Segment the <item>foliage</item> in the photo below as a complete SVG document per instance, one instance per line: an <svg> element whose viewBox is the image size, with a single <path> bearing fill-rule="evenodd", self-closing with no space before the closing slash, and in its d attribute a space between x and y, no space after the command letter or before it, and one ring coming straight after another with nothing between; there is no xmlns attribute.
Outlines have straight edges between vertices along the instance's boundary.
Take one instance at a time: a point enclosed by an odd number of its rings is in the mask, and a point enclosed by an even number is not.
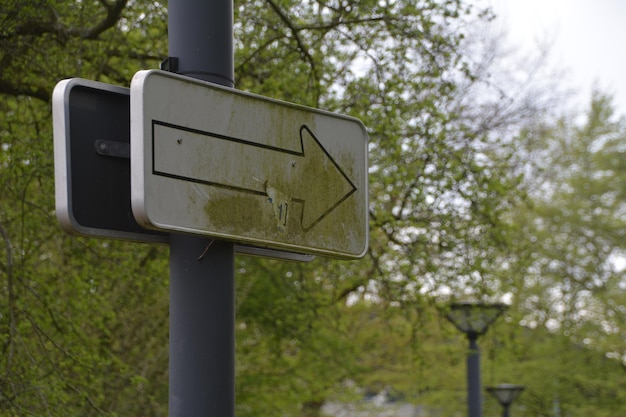
<svg viewBox="0 0 626 417"><path fill-rule="evenodd" d="M331 295L306 292L307 296L327 305L322 311L333 311L349 300L366 299L380 300L384 306L404 305L408 308L419 308L425 301L424 293L438 294L444 287L471 290L467 280L485 273L491 253L498 248L498 213L508 208L515 182L505 175L499 175L507 162L496 161L486 147L485 136L467 127L458 114L463 108L453 105L457 83L470 77L470 68L458 52L463 40L462 26L467 19L478 19L468 7L458 2L299 2L297 7L289 1L269 1L266 9L256 9L248 4L237 7L235 22L254 22L236 25L236 82L238 87L263 94L357 116L370 128L370 195L371 237L369 255L364 261L341 265L334 262L316 262L309 278L319 280L319 287ZM334 378L324 379L326 394L345 378L343 367L355 374L359 369L344 359L342 368L334 368ZM321 405L317 381L301 394L300 403L313 407ZM244 307L240 304L237 315L247 324ZM328 368L306 370L316 376ZM274 404L281 404L279 395L274 393ZM272 270L280 275L283 271L272 264ZM303 414L316 415L304 407ZM477 294L489 289L487 284ZM343 340L335 331L334 337Z"/></svg>
<svg viewBox="0 0 626 417"><path fill-rule="evenodd" d="M523 416L541 416L568 415L572 416L599 415L621 415L624 411L622 394L624 383L624 370L611 358L589 345L573 343L571 337L542 327L531 328L527 326L509 326L519 320L520 313L510 313L506 325L499 324L482 342L484 355L485 371L483 381L486 387L502 383L513 383L522 385L526 388L512 406L511 414ZM496 414L501 407L493 398L486 394L485 414Z"/></svg>
<svg viewBox="0 0 626 417"><path fill-rule="evenodd" d="M429 406L453 416L464 410L464 339L440 316L440 303L451 298L491 299L508 294L513 300L508 324L483 341L490 382L512 374L529 387L522 404L528 412L546 416L555 394L570 415L619 413L623 378L613 367L626 354L620 334L623 326L622 273L610 262L623 253L622 122L612 120L608 101L596 95L587 125L579 129L565 119L557 126L534 123L551 105L550 97L528 87L528 78L506 91L526 92L501 99L502 86L492 73L499 51L474 31L488 23L492 16L459 0L382 1L366 0L255 0L235 3L236 87L268 96L356 116L364 121L370 137L370 249L364 260L352 262L317 259L310 263L292 263L242 257L237 260L237 415L320 416L322 404L330 399L351 400L387 389L396 399ZM0 7L0 240L0 347L0 415L110 415L167 415L168 285L165 247L70 236L60 230L54 215L50 95L58 79L80 77L126 86L137 69L154 68L166 55L166 5L158 1L122 0L75 1L7 0ZM572 374L566 365L575 360L589 365ZM556 363L550 359L576 345ZM487 45L479 54L468 52L475 46ZM545 157L546 164L533 164L537 155ZM528 183L527 173L544 184Z"/></svg>
<svg viewBox="0 0 626 417"><path fill-rule="evenodd" d="M620 291L624 284L624 270L618 263L624 252L623 241L623 170L621 159L625 129L624 120L613 120L610 99L597 93L592 101L585 124L579 126L562 119L553 130L545 130L546 160L538 163L538 173L534 178L533 188L538 191L533 206L519 212L520 232L527 236L530 243L525 249L528 261L521 264L527 277L525 285L536 294L542 294L545 305L531 304L525 307L533 310L527 320L535 325L566 329L573 335L578 331L597 342L596 336L604 340L604 335L618 333L624 320L623 314L617 306L621 305Z"/></svg>
<svg viewBox="0 0 626 417"><path fill-rule="evenodd" d="M544 386L543 392L552 394L570 415L596 414L616 407L606 415L623 414L615 398L623 383L624 351L623 329L625 324L623 291L625 280L623 264L624 197L623 193L624 175L622 159L625 130L624 120L614 116L610 97L595 91L583 123L564 117L553 125L522 133L520 143L527 145L535 158L529 162L528 169L533 171L526 182L533 204L518 207L511 220L515 225L511 239L516 243L514 254L504 268L512 278L511 290L520 323L535 333L547 332L556 343L535 355L546 358L545 363L532 370L535 375L541 367L558 375L554 386ZM539 415L548 415L547 405L551 400L536 393L534 408ZM578 368L588 365L595 367L584 372ZM572 372L573 363L577 364L576 374ZM597 400L606 404L599 408ZM555 362L554 355L563 358Z"/></svg>
<svg viewBox="0 0 626 417"><path fill-rule="evenodd" d="M2 63L0 74L0 205L0 233L2 240L0 271L0 317L2 360L0 375L0 415L137 415L145 413L165 415L164 399L167 392L167 271L162 248L73 237L61 232L54 215L54 174L49 99L55 83L63 78L76 76L125 84L141 62L156 61L151 51L164 47L163 41L141 25L149 12L155 30L163 34L162 6L152 3L129 9L125 1L109 2L60 2L11 0L0 5L0 59Z"/></svg>

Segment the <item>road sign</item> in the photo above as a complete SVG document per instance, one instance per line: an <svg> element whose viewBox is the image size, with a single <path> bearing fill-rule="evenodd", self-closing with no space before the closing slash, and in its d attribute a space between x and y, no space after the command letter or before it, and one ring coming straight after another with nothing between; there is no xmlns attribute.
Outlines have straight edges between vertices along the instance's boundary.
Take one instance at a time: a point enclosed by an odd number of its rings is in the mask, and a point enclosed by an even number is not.
<svg viewBox="0 0 626 417"><path fill-rule="evenodd" d="M204 235L258 246L345 258L357 258L365 255L368 239L367 189L367 136L363 124L357 119L279 101L162 71L139 71L131 82L131 199L134 217L143 227Z"/></svg>
<svg viewBox="0 0 626 417"><path fill-rule="evenodd" d="M167 243L170 233L142 228L136 223L131 211L130 170L130 89L89 80L73 78L60 81L53 91L53 113L56 214L62 228L72 234L154 243ZM312 255L259 248L247 245L235 245L235 253L265 257L301 261L311 261Z"/></svg>

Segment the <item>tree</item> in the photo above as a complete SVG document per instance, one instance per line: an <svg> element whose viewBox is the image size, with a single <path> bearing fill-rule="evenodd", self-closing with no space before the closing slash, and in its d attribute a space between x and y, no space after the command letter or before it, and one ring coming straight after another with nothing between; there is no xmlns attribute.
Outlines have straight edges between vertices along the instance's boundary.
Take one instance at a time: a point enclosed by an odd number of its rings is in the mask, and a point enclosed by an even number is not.
<svg viewBox="0 0 626 417"><path fill-rule="evenodd" d="M0 37L3 68L0 91L3 95L2 178L3 213L0 222L6 257L2 269L8 283L3 290L7 313L2 316L4 336L3 410L10 414L101 414L153 410L154 414L164 413L164 383L161 378L166 371L164 321L166 300L162 249L123 243L68 237L60 232L53 217L51 130L47 105L55 81L73 75L127 86L134 70L153 66L164 56L165 10L161 3L114 1L57 3L13 1L2 6L3 31ZM267 1L236 5L237 21L256 24L237 24L237 77L240 88L293 101L364 116L368 125L396 114L388 128L400 125L404 103L402 81L423 104L423 118L441 119L431 101L453 89L443 75L446 70L455 71L460 58L454 53L459 37L444 27L466 13L462 3L306 2ZM316 315L295 315L306 320L270 320L271 327L255 318L260 295L239 299L240 322L252 329L265 329L259 342L274 351L274 360L262 370L297 365L301 389L294 390L289 401L315 413L327 390L338 378L324 378L322 383L314 377L333 368L317 358L327 344L311 344L294 358L284 357L294 342L336 339L327 329L301 327L315 323L311 317L328 317L353 289L352 281L345 285L342 273L354 270L332 264L321 272L313 270L320 264L297 267L299 279L282 283L283 301L274 313L300 311L302 296L291 299L292 292L304 290ZM355 62L365 59L376 74L376 80L355 71ZM385 144L381 135L374 143L393 151L398 134ZM292 273L292 266L272 266L272 274ZM240 332L241 347L253 341L247 332ZM323 293L334 283L332 303ZM275 289L263 283L263 295ZM129 275L140 267L142 272L131 280ZM253 352L241 363L253 363ZM239 375L242 383L255 374ZM130 300L154 300L148 305ZM259 282L266 274L257 271ZM323 314L316 313L324 305Z"/></svg>
<svg viewBox="0 0 626 417"><path fill-rule="evenodd" d="M0 6L0 58L3 69L0 73L0 201L0 233L2 237L0 339L2 358L0 373L0 415L109 415L115 412L126 415L148 412L165 414L166 405L161 399L167 391L167 346L167 282L163 248L66 236L58 227L54 214L52 134L49 101L55 82L73 76L125 84L141 62L156 61L158 47L163 48L163 5L152 3L129 9L126 1L77 2L9 1Z"/></svg>
<svg viewBox="0 0 626 417"><path fill-rule="evenodd" d="M433 306L441 294L483 297L506 291L494 262L506 258L511 246L510 210L522 200L519 171L510 171L517 158L510 137L495 131L512 120L519 124L544 109L522 100L524 113L514 112L516 100L486 102L481 112L467 99L479 91L491 91L490 73L464 55L471 42L469 27L489 20L490 16L461 1L258 0L235 3L236 84L239 89L359 117L369 127L371 244L367 258L353 263L318 259L305 265L240 257L237 266L237 415L269 414L317 416L322 404L348 379L375 390L389 382L423 401L442 406L452 389L443 378L434 380L427 367L442 356L433 346L447 346L448 334L432 326L438 323ZM52 141L49 101L54 84L62 78L80 77L126 86L136 70L155 67L166 55L166 9L164 3L118 0L45 2L11 0L0 6L0 58L4 66L0 76L0 232L4 257L0 263L0 298L3 359L0 375L0 415L165 415L167 407L167 283L164 247L65 236L54 220ZM425 378L411 391L412 382L397 376L407 368L422 374Z"/></svg>
<svg viewBox="0 0 626 417"><path fill-rule="evenodd" d="M611 415L622 412L618 393L623 385L624 351L622 333L625 325L623 289L625 278L623 266L619 262L623 259L624 201L623 141L626 133L624 119L614 117L610 96L594 92L584 123L563 116L554 126L547 126L523 133L522 138L540 146L531 152L535 158L529 161L529 175L525 184L530 197L529 205L518 207L511 218L511 241L518 245L504 266L511 279L510 289L520 325L533 329L532 334L547 333L543 340L550 343L525 357L545 357L546 364L538 365L552 371L557 378L542 390L558 399L562 409L572 415L599 414L605 412ZM550 399L535 392L533 408L546 407ZM593 363L596 370L571 372L574 360L578 368ZM552 359L556 350L563 359L555 363ZM611 369L610 374L599 374L596 369Z"/></svg>
<svg viewBox="0 0 626 417"><path fill-rule="evenodd" d="M236 22L254 22L266 29L259 34L250 26L237 26L238 48L237 86L260 93L351 114L361 118L370 129L370 212L372 219L370 253L365 261L342 266L333 263L315 264L315 272L310 272L338 297L329 302L344 303L348 297L374 298L386 306L402 305L409 310L420 307L428 297L444 291L485 293L492 291L494 278L489 276L490 262L495 252L505 250L505 243L500 235L502 226L500 216L515 200L517 178L506 175L508 163L500 153L489 151L503 143L485 134L496 124L471 115L466 102L456 95L463 82L465 94L471 95L473 69L458 52L463 44L463 22L475 18L458 2L422 2L418 4L367 2L309 2L297 7L288 2L270 2L270 7L260 13L255 8L239 7ZM484 280L478 289L473 282L476 278ZM319 404L317 397L302 402ZM508 118L504 115L496 121L501 123Z"/></svg>
<svg viewBox="0 0 626 417"><path fill-rule="evenodd" d="M524 223L526 232L531 236L536 255L532 263L526 267L536 285L545 286L542 292L553 297L552 308L541 318L536 317L537 324L578 328L591 322L599 326L599 334L611 333L625 321L618 310L612 311L619 301L614 299L624 281L623 269L616 263L623 254L623 213L624 208L623 179L624 172L620 159L625 126L623 119L613 120L613 111L608 97L595 93L585 123L580 127L563 119L545 138L551 156L542 167L541 183L533 185L541 194L535 196L531 224ZM585 328L584 333L589 334L593 329Z"/></svg>

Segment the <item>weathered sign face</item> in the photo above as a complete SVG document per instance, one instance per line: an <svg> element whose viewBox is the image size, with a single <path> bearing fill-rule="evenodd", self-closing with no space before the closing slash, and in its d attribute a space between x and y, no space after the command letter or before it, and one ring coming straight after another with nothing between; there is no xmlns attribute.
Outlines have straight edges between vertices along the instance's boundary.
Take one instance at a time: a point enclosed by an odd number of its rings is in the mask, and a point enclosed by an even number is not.
<svg viewBox="0 0 626 417"><path fill-rule="evenodd" d="M266 98L161 71L140 71L133 79L131 86L131 199L134 217L144 227L210 236L242 243L297 252L358 259L366 252L368 241L367 188L367 135L361 122L356 119Z"/></svg>

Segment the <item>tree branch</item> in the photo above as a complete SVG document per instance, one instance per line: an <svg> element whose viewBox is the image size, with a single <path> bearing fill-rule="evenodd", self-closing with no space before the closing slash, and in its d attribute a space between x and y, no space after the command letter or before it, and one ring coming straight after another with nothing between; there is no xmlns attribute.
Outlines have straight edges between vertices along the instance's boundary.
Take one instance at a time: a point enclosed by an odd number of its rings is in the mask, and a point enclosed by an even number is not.
<svg viewBox="0 0 626 417"><path fill-rule="evenodd" d="M273 0L267 0L270 6L280 18L286 25L289 29L292 35L303 58L309 63L311 67L311 71L312 75L317 82L319 82L318 70L314 59L311 55L306 46L300 37L299 32L303 28L298 28L293 24L289 18L276 4Z"/></svg>
<svg viewBox="0 0 626 417"><path fill-rule="evenodd" d="M20 95L28 96L40 99L46 102L50 100L50 91L42 87L37 87L24 84L16 84L0 79L0 94L4 94L16 96L22 96Z"/></svg>
<svg viewBox="0 0 626 417"><path fill-rule="evenodd" d="M0 234L4 241L6 253L6 264L5 271L7 275L8 311L8 338L4 350L9 352L6 354L7 362L6 366L7 370L6 372L9 377L11 374L12 361L14 350L14 340L16 331L15 318L15 298L13 284L13 269L12 246L8 232L0 225Z"/></svg>
<svg viewBox="0 0 626 417"><path fill-rule="evenodd" d="M122 12L126 6L128 0L116 0L112 2L104 0L99 0L107 12L104 18L91 27L85 28L67 28L61 23L55 11L53 20L47 21L27 21L17 27L13 34L10 34L5 37L24 36L40 36L44 34L52 34L57 35L61 43L65 43L69 37L76 37L93 40L98 38L100 34L112 27L118 22L121 17Z"/></svg>

